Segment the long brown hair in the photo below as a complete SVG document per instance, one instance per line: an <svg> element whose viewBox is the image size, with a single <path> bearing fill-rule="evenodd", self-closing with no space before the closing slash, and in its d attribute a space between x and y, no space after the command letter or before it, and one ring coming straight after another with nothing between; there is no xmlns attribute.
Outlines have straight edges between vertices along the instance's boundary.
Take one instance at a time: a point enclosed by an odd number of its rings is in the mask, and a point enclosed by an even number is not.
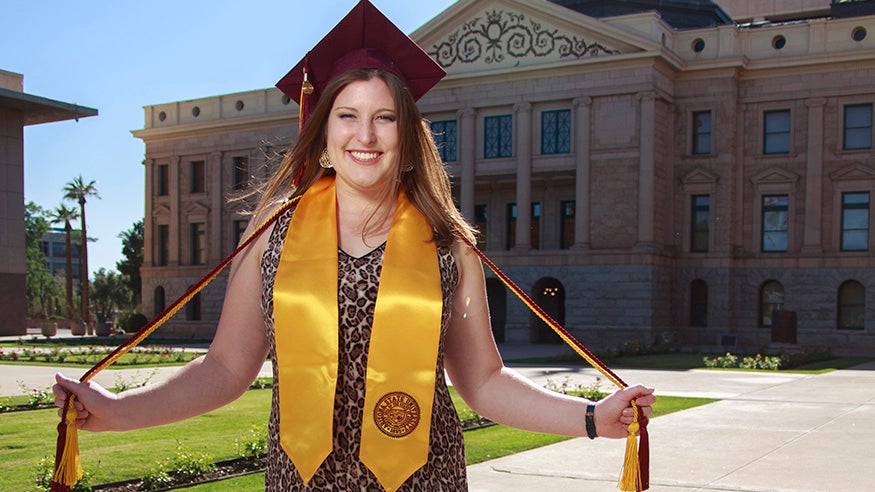
<svg viewBox="0 0 875 492"><path fill-rule="evenodd" d="M285 155L276 172L262 187L262 196L254 215L258 216L271 204L283 199L301 195L320 178L334 173L333 169L324 169L318 163L319 157L326 145L325 133L329 115L338 94L351 83L379 78L388 86L396 106L400 161L398 181L411 202L425 218L435 231L434 239L440 246L449 246L458 234L474 242L474 229L465 221L452 199L449 176L444 167L433 139L429 124L421 115L412 96L398 77L389 72L376 69L361 69L346 72L333 79L323 91L312 113L306 122L293 149ZM292 181L300 172L300 181L296 187ZM401 170L407 166L413 166L411 171Z"/></svg>

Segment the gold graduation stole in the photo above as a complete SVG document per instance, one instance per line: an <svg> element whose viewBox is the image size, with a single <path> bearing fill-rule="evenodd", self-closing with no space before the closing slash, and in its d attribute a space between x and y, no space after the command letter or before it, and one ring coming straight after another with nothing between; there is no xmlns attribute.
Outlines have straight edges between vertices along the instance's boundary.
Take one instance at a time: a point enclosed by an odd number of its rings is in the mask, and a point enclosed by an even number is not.
<svg viewBox="0 0 875 492"><path fill-rule="evenodd" d="M437 254L432 228L409 201L403 191L399 191L398 203L385 249L369 348L360 459L375 475L387 491L394 491L427 461L442 312L442 293ZM274 315L277 363L279 376L280 442L303 479L308 482L332 449L334 400L338 366L337 245L335 178L327 177L319 180L305 193L296 208L286 236L274 285Z"/></svg>

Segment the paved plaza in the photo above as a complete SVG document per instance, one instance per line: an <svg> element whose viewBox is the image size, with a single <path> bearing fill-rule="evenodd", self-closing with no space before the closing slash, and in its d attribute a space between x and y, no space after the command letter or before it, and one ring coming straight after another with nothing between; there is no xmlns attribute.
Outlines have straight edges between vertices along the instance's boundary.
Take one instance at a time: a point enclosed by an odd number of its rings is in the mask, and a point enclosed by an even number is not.
<svg viewBox="0 0 875 492"><path fill-rule="evenodd" d="M694 370L618 370L618 375L630 384L640 383L657 388L657 395L715 397L721 401L653 419L649 427L651 438L651 491L873 491L875 476L875 361L852 368L819 375L776 373ZM471 492L591 491L615 491L623 456L624 440L576 439L468 467ZM0 366L0 395L19 394L19 382L30 388L50 386L56 367ZM513 365L518 371L543 385L549 380L586 384L593 383L598 375L594 369L561 365ZM562 353L564 347L507 345L500 347L506 360ZM151 375L152 370L107 370L97 376L96 381L111 387L117 378L136 379ZM167 377L178 368L162 368L152 375L152 382ZM83 369L67 369L65 374L78 377ZM270 365L264 364L263 375L270 375Z"/></svg>

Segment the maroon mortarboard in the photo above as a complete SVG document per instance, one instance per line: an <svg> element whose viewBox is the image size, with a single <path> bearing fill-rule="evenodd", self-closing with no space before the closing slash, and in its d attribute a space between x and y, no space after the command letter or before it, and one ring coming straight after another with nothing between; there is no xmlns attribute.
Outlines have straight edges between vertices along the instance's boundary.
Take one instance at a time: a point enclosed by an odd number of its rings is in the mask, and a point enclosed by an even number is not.
<svg viewBox="0 0 875 492"><path fill-rule="evenodd" d="M326 85L335 77L349 70L365 68L383 69L399 76L413 96L416 101L446 75L445 70L367 0L361 0L300 62L277 83L276 87L299 104L301 108L301 127Z"/></svg>

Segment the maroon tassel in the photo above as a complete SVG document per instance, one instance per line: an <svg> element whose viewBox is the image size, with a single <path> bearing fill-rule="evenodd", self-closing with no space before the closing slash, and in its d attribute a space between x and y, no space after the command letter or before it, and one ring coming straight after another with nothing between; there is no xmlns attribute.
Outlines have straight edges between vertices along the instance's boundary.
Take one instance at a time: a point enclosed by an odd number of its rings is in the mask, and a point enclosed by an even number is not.
<svg viewBox="0 0 875 492"><path fill-rule="evenodd" d="M639 419L639 468L642 490L649 490L649 470L650 466L649 457L649 435L647 430L648 418L642 415Z"/></svg>
<svg viewBox="0 0 875 492"><path fill-rule="evenodd" d="M61 460L66 438L66 434L67 428L66 419L62 418L57 427L58 433L55 462L55 473L61 461ZM50 492L71 492L71 487L61 483L56 482L53 477L51 485Z"/></svg>

